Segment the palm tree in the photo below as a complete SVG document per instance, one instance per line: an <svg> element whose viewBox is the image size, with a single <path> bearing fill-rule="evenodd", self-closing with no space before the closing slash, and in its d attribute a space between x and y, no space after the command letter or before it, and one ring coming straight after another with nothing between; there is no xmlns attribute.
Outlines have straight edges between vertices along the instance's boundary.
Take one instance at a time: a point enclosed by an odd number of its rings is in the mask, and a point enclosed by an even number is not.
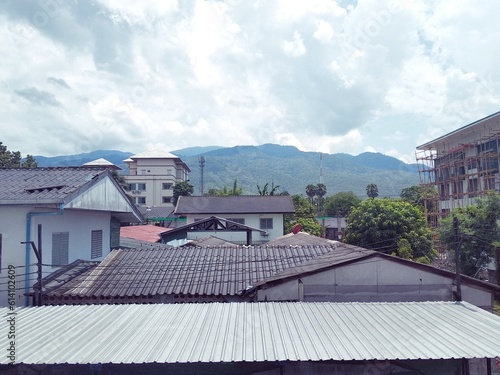
<svg viewBox="0 0 500 375"><path fill-rule="evenodd" d="M312 184L310 184L306 186L306 194L309 198L312 205L314 202L314 196L318 195L317 194L317 186Z"/></svg>
<svg viewBox="0 0 500 375"><path fill-rule="evenodd" d="M378 189L377 185L372 183L372 184L367 185L366 189L367 195L368 197L372 198L372 199L377 197L378 195Z"/></svg>
<svg viewBox="0 0 500 375"><path fill-rule="evenodd" d="M316 195L318 196L317 201L318 199L318 214L320 214L322 212L324 199L323 198L327 191L326 186L326 185L322 183L318 183L316 187Z"/></svg>

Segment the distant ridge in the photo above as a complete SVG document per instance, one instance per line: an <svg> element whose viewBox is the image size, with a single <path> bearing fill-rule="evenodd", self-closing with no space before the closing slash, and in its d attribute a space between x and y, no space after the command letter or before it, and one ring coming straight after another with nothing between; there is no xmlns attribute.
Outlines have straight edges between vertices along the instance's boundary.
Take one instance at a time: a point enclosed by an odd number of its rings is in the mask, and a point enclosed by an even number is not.
<svg viewBox="0 0 500 375"><path fill-rule="evenodd" d="M129 167L122 161L134 154L132 153L113 150L99 150L80 154L57 156L53 157L35 156L39 166L42 167L65 166L80 166L88 162L101 158L103 158L118 166L123 169L127 169Z"/></svg>
<svg viewBox="0 0 500 375"><path fill-rule="evenodd" d="M343 191L352 191L360 197L366 197L366 186L372 183L377 184L380 197L397 197L403 188L419 184L418 169L416 164L407 164L396 158L378 153L367 152L356 156L341 153L337 154L322 154L322 158L318 152L303 152L293 146L284 146L273 144L265 144L260 146L208 147L193 147L171 151L175 155L180 157L191 169L190 182L195 188L195 195L200 195L200 179L199 156L203 155L205 159L204 182L204 192L212 188L221 189L225 185L231 187L235 179L245 194L258 194L257 184L262 187L267 183L281 186L279 191L286 191L291 194L305 194L305 186L318 183L320 178L320 165L323 172L323 182L327 188L327 196ZM40 166L77 166L102 157L123 169L122 173L128 173L128 168L122 161L134 154L113 150L99 150L82 154L51 157L35 156Z"/></svg>

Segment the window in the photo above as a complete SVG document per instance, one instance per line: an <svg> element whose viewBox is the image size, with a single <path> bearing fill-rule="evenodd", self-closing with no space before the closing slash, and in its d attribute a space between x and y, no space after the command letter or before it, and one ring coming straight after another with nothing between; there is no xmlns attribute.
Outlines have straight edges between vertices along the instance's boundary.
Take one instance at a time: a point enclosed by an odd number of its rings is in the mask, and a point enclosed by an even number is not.
<svg viewBox="0 0 500 375"><path fill-rule="evenodd" d="M146 204L146 197L135 197L136 204Z"/></svg>
<svg viewBox="0 0 500 375"><path fill-rule="evenodd" d="M130 184L129 185L129 190L134 191L146 191L146 184L144 183L132 183Z"/></svg>
<svg viewBox="0 0 500 375"><path fill-rule="evenodd" d="M261 218L260 221L260 228L263 229L273 229L273 219L271 218Z"/></svg>
<svg viewBox="0 0 500 375"><path fill-rule="evenodd" d="M226 219L239 224L245 225L245 219L243 218L226 218Z"/></svg>
<svg viewBox="0 0 500 375"><path fill-rule="evenodd" d="M52 266L53 268L68 264L69 239L69 232L57 232L52 234Z"/></svg>
<svg viewBox="0 0 500 375"><path fill-rule="evenodd" d="M2 261L1 263L2 257L2 235L0 232L0 271L1 273L1 269Z"/></svg>
<svg viewBox="0 0 500 375"><path fill-rule="evenodd" d="M172 189L172 185L174 184L171 183L162 183L162 189L167 190Z"/></svg>
<svg viewBox="0 0 500 375"><path fill-rule="evenodd" d="M166 196L162 197L162 202L165 203L171 203L172 199L171 197L164 197Z"/></svg>
<svg viewBox="0 0 500 375"><path fill-rule="evenodd" d="M169 168L167 170L167 175L171 176L172 174L172 170L173 169Z"/></svg>
<svg viewBox="0 0 500 375"><path fill-rule="evenodd" d="M103 239L103 234L102 230L92 230L91 235L91 259L102 257Z"/></svg>

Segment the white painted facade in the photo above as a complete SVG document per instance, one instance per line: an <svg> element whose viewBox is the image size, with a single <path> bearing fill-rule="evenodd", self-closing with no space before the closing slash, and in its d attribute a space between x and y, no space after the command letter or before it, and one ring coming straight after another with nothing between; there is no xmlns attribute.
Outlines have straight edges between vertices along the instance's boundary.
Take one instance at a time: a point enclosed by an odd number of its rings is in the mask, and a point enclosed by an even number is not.
<svg viewBox="0 0 500 375"><path fill-rule="evenodd" d="M216 215L225 219L236 221L242 219L244 219L243 225L267 231L267 236L257 231L252 231L252 243L255 244L264 243L277 238L283 236L284 226L284 214L230 214L226 215ZM246 244L246 232L210 231L188 232L187 236L187 240L197 240L211 235L231 242L237 243ZM199 220L212 216L213 215L186 215L186 224L192 224ZM272 219L272 228L261 228L261 219Z"/></svg>
<svg viewBox="0 0 500 375"><path fill-rule="evenodd" d="M1 258L0 287L0 306L6 306L8 301L7 284L10 266L10 275L15 274L16 306L22 306L32 301L26 299L25 295L37 280L37 258L31 246L20 243L33 241L38 249L38 225L41 224L41 235L42 259L44 276L60 268L53 266L53 233L63 233L68 239L68 264L78 259L99 261L109 253L111 246L111 225L112 217L121 218L125 221L139 221L133 207L127 199L125 195L109 177L104 177L66 203L24 204L0 204L0 210ZM91 248L92 231L97 231L102 240L102 254L92 259Z"/></svg>
<svg viewBox="0 0 500 375"><path fill-rule="evenodd" d="M129 175L123 175L125 181L129 184L130 192L138 206L174 207L172 203L173 189L176 183L188 180L190 171L186 164L179 158L171 153L160 151L152 151L132 156L124 162L128 164L130 170Z"/></svg>

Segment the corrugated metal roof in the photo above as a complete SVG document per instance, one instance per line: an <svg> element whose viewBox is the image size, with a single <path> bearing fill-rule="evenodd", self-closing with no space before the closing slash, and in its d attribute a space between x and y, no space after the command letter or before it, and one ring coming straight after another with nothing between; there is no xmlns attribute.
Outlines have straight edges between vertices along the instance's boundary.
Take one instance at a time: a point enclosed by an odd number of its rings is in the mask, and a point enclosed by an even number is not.
<svg viewBox="0 0 500 375"><path fill-rule="evenodd" d="M208 215L257 213L261 214L282 213L293 213L295 210L291 196L236 196L216 197L194 196L180 196L175 209L175 214L186 215L191 214Z"/></svg>
<svg viewBox="0 0 500 375"><path fill-rule="evenodd" d="M149 225L135 225L131 226L125 226L120 228L120 237L131 238L139 241L150 242L154 243L160 241L160 234L166 231L166 228L157 226Z"/></svg>
<svg viewBox="0 0 500 375"><path fill-rule="evenodd" d="M343 361L495 358L500 355L500 317L464 302L409 302L403 303L240 303L54 306L21 308L16 311L16 362L30 364L185 363L295 361ZM2 308L1 332L9 332L9 308ZM0 336L0 347L9 348L9 338L5 334ZM0 362L6 365L10 360L2 355Z"/></svg>
<svg viewBox="0 0 500 375"><path fill-rule="evenodd" d="M65 297L84 298L92 300L113 297L129 297L182 294L215 295L232 296L237 295L258 281L269 277L277 273L328 252L339 251L336 246L277 246L273 247L261 246L239 246L168 248L164 246L145 246L140 249L122 249L114 250L77 286L71 290L57 289L47 294L47 297Z"/></svg>
<svg viewBox="0 0 500 375"><path fill-rule="evenodd" d="M76 167L62 167L58 168L40 168L18 169L0 169L0 202L16 204L21 201L24 203L62 203L71 195L100 176L108 170L106 168Z"/></svg>

